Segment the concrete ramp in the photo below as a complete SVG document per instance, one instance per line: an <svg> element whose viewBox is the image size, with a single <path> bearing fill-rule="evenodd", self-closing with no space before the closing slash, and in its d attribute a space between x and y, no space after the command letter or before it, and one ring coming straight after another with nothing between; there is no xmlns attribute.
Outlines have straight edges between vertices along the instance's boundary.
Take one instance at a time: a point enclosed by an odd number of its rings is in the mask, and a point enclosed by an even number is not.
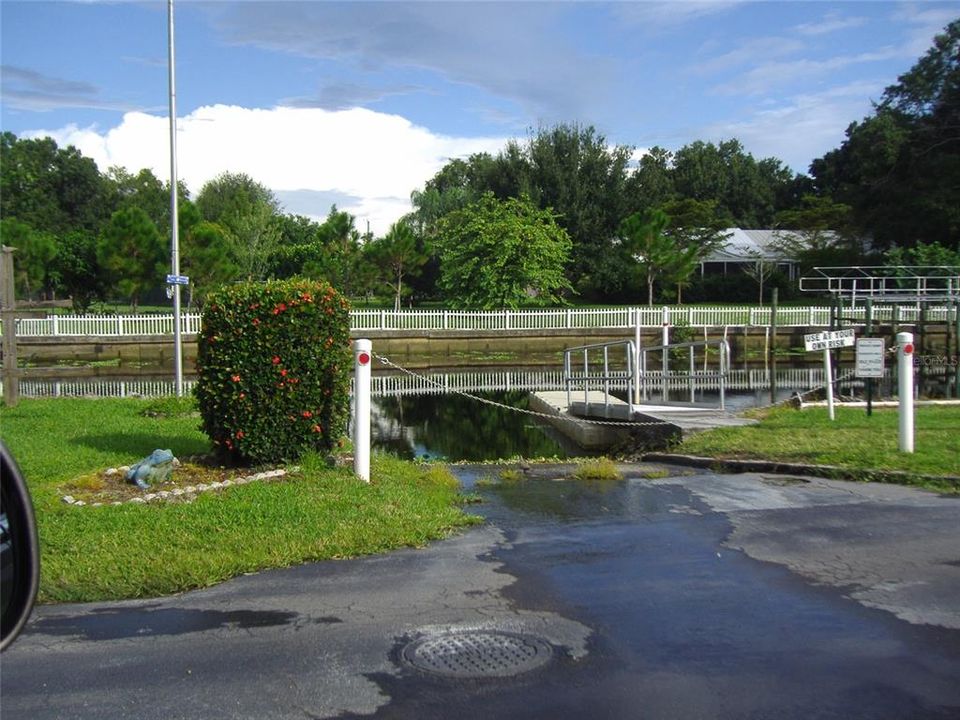
<svg viewBox="0 0 960 720"><path fill-rule="evenodd" d="M742 426L758 422L720 409L677 405L649 404L634 405L632 415L629 405L621 399L596 391L572 393L569 404L566 391L531 392L531 408L554 418L550 423L584 449L602 449L611 447L632 437L643 435L655 446L690 434L719 427ZM661 425L615 426L578 423L571 418L603 420L615 422L657 423Z"/></svg>

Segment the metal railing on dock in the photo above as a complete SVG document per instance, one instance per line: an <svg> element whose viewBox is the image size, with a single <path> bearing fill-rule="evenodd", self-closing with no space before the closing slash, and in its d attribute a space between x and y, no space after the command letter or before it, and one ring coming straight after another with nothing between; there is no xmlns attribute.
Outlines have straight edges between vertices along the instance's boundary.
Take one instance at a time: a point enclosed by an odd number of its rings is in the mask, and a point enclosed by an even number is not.
<svg viewBox="0 0 960 720"><path fill-rule="evenodd" d="M649 400L651 391L659 391L661 405L676 404L692 407L713 408L715 403L697 403L696 392L716 388L719 392L719 410L725 410L727 378L730 372L730 350L726 340L720 339L639 347L631 340L585 345L567 349L564 353L564 382L568 408L573 406L574 394L582 391L584 405L602 404L606 416L612 403L611 392L617 390L626 392L628 411L631 417L635 407ZM679 389L689 392L689 399L678 403L670 401L670 391ZM590 396L592 391L602 393L602 402L598 402ZM687 366L682 370L670 369L680 361ZM622 350L622 355L618 352L611 358L611 351ZM655 364L660 365L658 370L653 369Z"/></svg>
<svg viewBox="0 0 960 720"><path fill-rule="evenodd" d="M572 399L574 385L582 385L584 404L587 408L591 403L590 390L603 392L604 415L608 415L611 402L611 389L628 389L628 412L632 417L634 390L636 383L636 347L633 341L625 340L568 348L564 353L564 383L567 396L567 406L572 407ZM624 350L623 361L617 367L611 366L610 350L619 348ZM599 371L597 367L597 355L601 358ZM591 369L591 355L594 355L594 365Z"/></svg>
<svg viewBox="0 0 960 720"><path fill-rule="evenodd" d="M719 392L719 409L725 410L725 395L727 378L730 372L730 350L726 339L676 343L639 348L638 366L639 370L638 385L634 387L634 403L639 404L648 400L649 388L659 389L662 404L670 404L669 394L670 388L683 387L689 392L689 402L682 403L691 406L713 407L712 404L696 404L696 392L707 387L714 381ZM684 362L688 363L685 371L670 370L671 363ZM715 348L716 368L711 369L711 348ZM659 361L660 371L653 370L652 366ZM652 355L658 356L651 362L647 359ZM698 368L702 359L702 370Z"/></svg>

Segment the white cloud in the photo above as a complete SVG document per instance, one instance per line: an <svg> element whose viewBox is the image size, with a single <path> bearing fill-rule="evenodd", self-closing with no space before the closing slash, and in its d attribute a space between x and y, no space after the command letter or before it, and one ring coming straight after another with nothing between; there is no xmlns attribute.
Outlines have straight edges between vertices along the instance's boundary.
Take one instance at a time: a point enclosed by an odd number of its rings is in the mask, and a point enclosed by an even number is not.
<svg viewBox="0 0 960 720"><path fill-rule="evenodd" d="M252 109L233 106L218 105L201 107L178 121L178 176L195 195L208 180L225 171L245 173L275 191L314 191L319 199L314 213L300 205L297 212L323 218L330 208L325 201L333 194L350 197L353 203L339 207L356 215L358 228L365 230L367 220L375 234L383 234L391 223L410 210L409 194L430 179L449 159L479 152L496 152L506 144L506 138L440 136L401 117L362 109L335 111L295 108ZM72 125L60 129L24 132L23 137L51 136L61 145L75 145L85 156L93 158L102 170L116 164L134 171L147 167L165 182L169 177L169 126L166 118L133 111L125 115L118 126L103 132L94 127L82 128Z"/></svg>
<svg viewBox="0 0 960 720"><path fill-rule="evenodd" d="M903 48L904 55L917 59L926 53L932 45L934 37L943 31L945 27L960 16L956 3L947 5L939 4L913 3L906 3L899 6L892 16L894 21L904 23L908 26L907 38Z"/></svg>
<svg viewBox="0 0 960 720"><path fill-rule="evenodd" d="M660 28L684 25L711 16L729 11L743 4L746 0L672 0L668 2L637 2L616 4L615 8L621 20L642 27Z"/></svg>
<svg viewBox="0 0 960 720"><path fill-rule="evenodd" d="M777 157L797 172L807 172L810 161L839 146L845 138L845 131L850 122L864 117L871 112L871 99L879 96L885 86L882 81L858 81L848 85L832 88L824 92L798 95L783 104L755 112L748 119L738 122L718 123L701 129L704 139L719 139L737 137L755 157Z"/></svg>
<svg viewBox="0 0 960 720"><path fill-rule="evenodd" d="M759 95L775 89L782 88L792 83L809 82L825 77L852 65L879 62L901 56L898 49L887 47L874 52L832 57L824 60L801 59L792 61L777 61L761 64L744 73L731 81L714 87L710 92L721 95Z"/></svg>
<svg viewBox="0 0 960 720"><path fill-rule="evenodd" d="M709 74L729 70L739 66L764 62L768 62L774 58L782 57L796 53L804 48L803 44L797 40L780 37L757 37L741 43L737 48L704 60L697 60L693 69L696 74Z"/></svg>
<svg viewBox="0 0 960 720"><path fill-rule="evenodd" d="M830 12L821 20L816 22L806 23L795 26L794 30L803 35L822 35L848 29L863 26L866 22L866 18L860 17L844 17L840 14L836 12Z"/></svg>

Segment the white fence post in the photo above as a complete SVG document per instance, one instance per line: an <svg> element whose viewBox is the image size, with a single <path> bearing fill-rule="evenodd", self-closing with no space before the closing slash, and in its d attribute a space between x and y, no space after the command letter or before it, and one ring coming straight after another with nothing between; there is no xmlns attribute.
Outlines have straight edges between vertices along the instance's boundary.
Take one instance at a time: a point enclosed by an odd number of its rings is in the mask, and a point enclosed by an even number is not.
<svg viewBox="0 0 960 720"><path fill-rule="evenodd" d="M371 402L370 398L372 345L371 341L367 339L359 339L354 342L355 360L354 406L354 466L355 474L364 482L370 482L370 447L371 425Z"/></svg>

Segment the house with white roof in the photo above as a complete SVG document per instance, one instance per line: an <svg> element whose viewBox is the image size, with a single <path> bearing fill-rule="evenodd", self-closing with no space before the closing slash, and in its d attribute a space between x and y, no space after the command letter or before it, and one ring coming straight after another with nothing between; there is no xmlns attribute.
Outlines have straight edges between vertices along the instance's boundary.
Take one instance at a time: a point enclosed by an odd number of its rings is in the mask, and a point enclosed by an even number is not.
<svg viewBox="0 0 960 720"><path fill-rule="evenodd" d="M742 271L744 265L753 265L760 261L776 264L778 269L793 281L799 274L799 260L790 256L783 246L792 240L798 244L803 244L804 233L786 230L729 228L725 231L727 238L725 244L704 258L700 264L701 276L708 274L720 274L725 275ZM831 237L835 234L827 231Z"/></svg>

